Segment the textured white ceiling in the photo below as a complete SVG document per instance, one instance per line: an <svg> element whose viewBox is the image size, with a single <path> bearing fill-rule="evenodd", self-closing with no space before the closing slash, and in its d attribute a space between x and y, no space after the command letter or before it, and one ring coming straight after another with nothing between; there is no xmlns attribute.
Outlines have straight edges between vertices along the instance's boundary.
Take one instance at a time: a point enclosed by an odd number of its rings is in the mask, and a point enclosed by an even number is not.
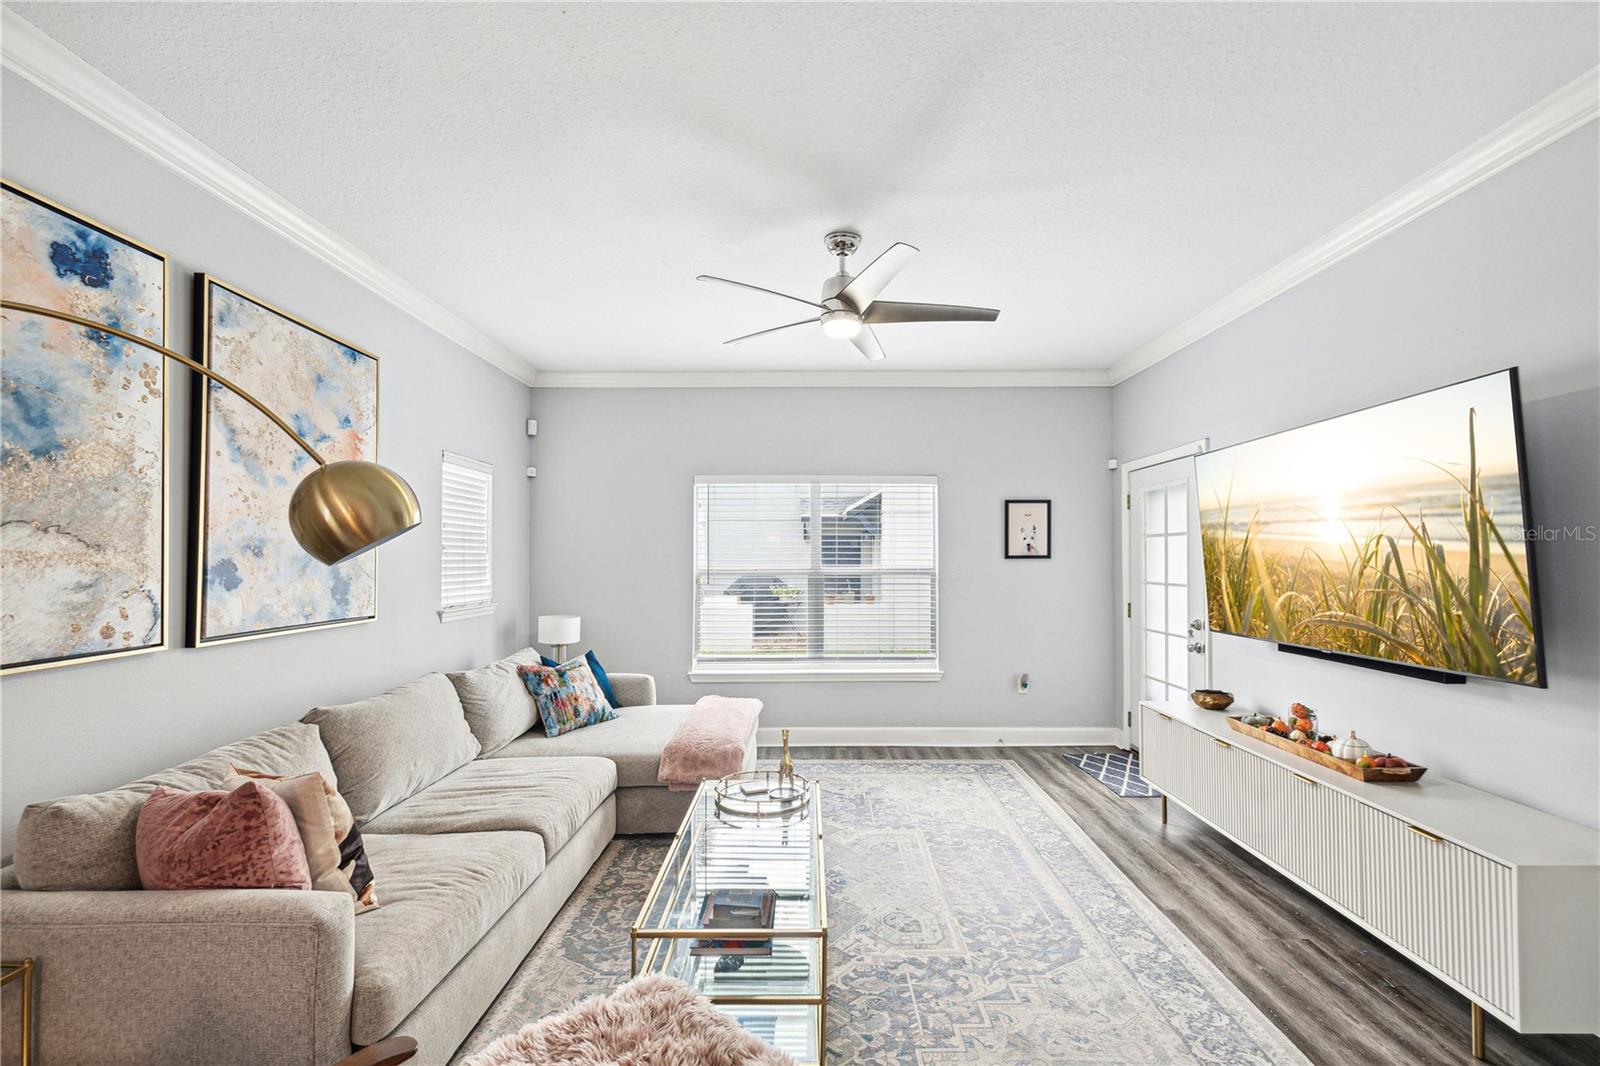
<svg viewBox="0 0 1600 1066"><path fill-rule="evenodd" d="M857 268L895 239L923 249L884 297L1001 307L997 324L894 325L878 329L894 370L1103 368L1437 163L1596 64L1595 4L1026 5L16 4L15 10L271 188L545 371L848 370L866 365L852 347L804 329L730 348L720 340L804 316L796 304L693 281L705 271L811 297L833 265L820 244L825 230L853 225L866 236Z"/></svg>

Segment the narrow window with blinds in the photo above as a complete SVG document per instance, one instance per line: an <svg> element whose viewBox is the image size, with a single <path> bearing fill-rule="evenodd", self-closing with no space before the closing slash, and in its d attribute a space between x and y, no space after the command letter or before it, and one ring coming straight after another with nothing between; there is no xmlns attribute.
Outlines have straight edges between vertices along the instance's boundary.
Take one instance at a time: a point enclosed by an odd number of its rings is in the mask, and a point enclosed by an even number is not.
<svg viewBox="0 0 1600 1066"><path fill-rule="evenodd" d="M490 614L494 609L492 571L492 503L493 465L445 451L442 457L441 535L441 595L440 620L447 621Z"/></svg>
<svg viewBox="0 0 1600 1066"><path fill-rule="evenodd" d="M938 679L937 483L933 477L838 479L744 477L696 477L694 488L694 608L692 677L712 680L745 674L771 680L845 676Z"/></svg>

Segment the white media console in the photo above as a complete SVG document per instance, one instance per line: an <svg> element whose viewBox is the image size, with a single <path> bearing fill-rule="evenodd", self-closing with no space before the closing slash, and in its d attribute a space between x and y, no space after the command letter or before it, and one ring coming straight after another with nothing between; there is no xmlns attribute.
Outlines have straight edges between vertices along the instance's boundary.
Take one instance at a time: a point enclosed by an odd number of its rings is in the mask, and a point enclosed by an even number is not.
<svg viewBox="0 0 1600 1066"><path fill-rule="evenodd" d="M1600 1033L1600 832L1432 774L1415 783L1364 783L1231 730L1223 714L1173 702L1141 703L1142 774L1164 794L1466 996L1471 1001L1473 1054L1483 1058L1482 1010L1490 1012L1519 1033Z"/></svg>

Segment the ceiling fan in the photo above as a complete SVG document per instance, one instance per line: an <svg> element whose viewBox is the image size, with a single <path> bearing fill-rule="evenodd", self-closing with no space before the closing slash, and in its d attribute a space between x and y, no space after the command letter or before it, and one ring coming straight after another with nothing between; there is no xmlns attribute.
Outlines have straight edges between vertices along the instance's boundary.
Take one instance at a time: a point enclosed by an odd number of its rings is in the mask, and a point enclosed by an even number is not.
<svg viewBox="0 0 1600 1066"><path fill-rule="evenodd" d="M853 231L837 231L826 234L825 247L840 260L838 272L824 280L819 301L813 301L757 286L710 275L699 275L697 280L718 282L769 294L806 304L821 312L818 316L730 339L723 343L734 344L807 324L820 323L824 336L851 341L868 360L883 360L884 353L871 327L878 324L951 321L996 321L999 310L956 305L880 301L877 296L919 250L905 243L896 243L852 277L845 267L846 259L860 247L861 235Z"/></svg>

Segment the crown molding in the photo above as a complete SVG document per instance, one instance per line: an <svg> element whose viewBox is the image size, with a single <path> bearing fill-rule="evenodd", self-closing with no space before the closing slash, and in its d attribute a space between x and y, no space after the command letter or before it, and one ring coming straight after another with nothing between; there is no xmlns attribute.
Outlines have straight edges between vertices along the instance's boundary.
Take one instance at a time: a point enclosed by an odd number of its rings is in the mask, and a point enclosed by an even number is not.
<svg viewBox="0 0 1600 1066"><path fill-rule="evenodd" d="M263 185L10 9L0 7L0 64L135 148L378 295L433 330L525 384L553 388L876 387L1107 387L1127 380L1538 151L1600 117L1600 67L1587 72L1472 145L1167 332L1143 344L1105 369L1022 371L881 371L539 372L529 360L509 350Z"/></svg>
<svg viewBox="0 0 1600 1066"><path fill-rule="evenodd" d="M788 372L743 371L666 372L539 372L537 388L621 388L878 387L954 388L1107 387L1113 383L1102 369L1023 371L891 371L863 368L857 371L810 371Z"/></svg>
<svg viewBox="0 0 1600 1066"><path fill-rule="evenodd" d="M1115 385L1152 366L1486 180L1600 117L1600 69L1595 67L1454 156L1294 254L1184 322L1116 361L1108 370L1109 381Z"/></svg>
<svg viewBox="0 0 1600 1066"><path fill-rule="evenodd" d="M357 282L448 339L525 384L533 384L537 372L533 366L269 189L9 8L0 8L0 64L153 159Z"/></svg>

